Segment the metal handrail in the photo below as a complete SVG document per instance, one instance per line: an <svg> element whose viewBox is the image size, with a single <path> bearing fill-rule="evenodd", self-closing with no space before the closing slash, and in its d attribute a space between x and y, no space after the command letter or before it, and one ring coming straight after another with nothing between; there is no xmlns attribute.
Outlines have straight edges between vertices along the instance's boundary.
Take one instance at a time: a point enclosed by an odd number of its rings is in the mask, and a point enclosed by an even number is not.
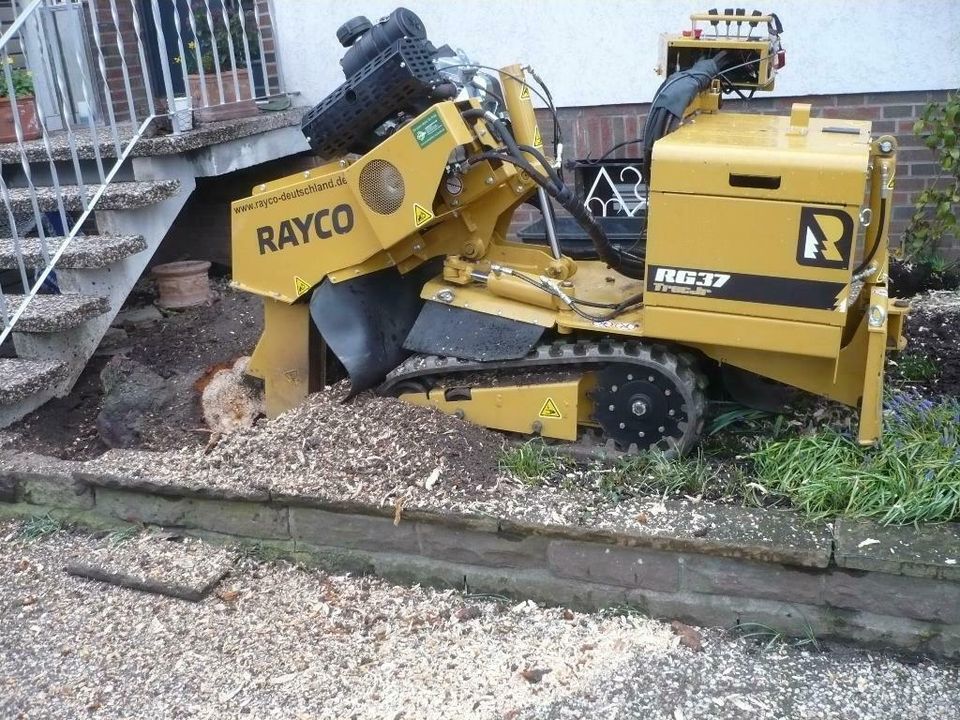
<svg viewBox="0 0 960 720"><path fill-rule="evenodd" d="M0 284L0 344L8 338L31 301L54 275L57 263L82 228L138 143L159 119L169 119L174 134L189 131L193 121L186 112L231 103L263 100L284 94L278 59L267 60L263 32L272 25L272 7L262 0L189 0L182 18L179 2L164 9L173 13L176 55L172 55L159 0L150 0L147 8L129 2L127 17L120 12L117 0L28 0L0 38L0 91L5 88L12 112L18 166L30 209L22 211L7 180L0 175L0 214L8 219L23 299L13 308ZM15 75L33 71L35 85L45 84L46 97L35 96L34 103L47 100L49 116L38 111L39 143L33 145L21 114L26 98L17 103ZM69 52L60 43L61 31L48 32L71 11L80 22L75 26L88 29L83 13L89 14L89 35L85 40L88 51ZM30 277L23 250L24 241L32 236L40 243L44 264ZM80 214L68 212L64 193L72 185L80 195ZM54 195L55 213L41 210L38 188ZM80 149L83 136L88 134L94 167L81 162ZM64 135L70 159L54 152L53 136ZM154 22L157 47L150 53L144 22ZM51 213L59 222L59 230L50 233L46 226ZM24 63L14 66L13 49L17 44ZM133 79L138 72L143 82L142 98ZM53 128L49 119L59 114L61 126ZM62 239L55 248L48 242L54 234ZM73 178L65 183L60 174L72 170ZM209 92L208 83L214 81L219 94ZM50 180L39 180L42 165ZM259 61L261 90L254 69ZM151 66L151 54L160 60ZM178 107L178 98L188 108ZM196 74L187 70L193 64Z"/></svg>

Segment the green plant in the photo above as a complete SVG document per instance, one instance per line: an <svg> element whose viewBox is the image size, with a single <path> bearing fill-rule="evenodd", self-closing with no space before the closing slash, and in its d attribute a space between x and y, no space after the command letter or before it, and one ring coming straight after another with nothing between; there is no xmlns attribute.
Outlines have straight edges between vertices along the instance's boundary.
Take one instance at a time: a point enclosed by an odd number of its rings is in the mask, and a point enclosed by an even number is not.
<svg viewBox="0 0 960 720"><path fill-rule="evenodd" d="M935 254L927 258L926 262L932 273L941 274L948 272L955 267L956 263L950 261L938 254Z"/></svg>
<svg viewBox="0 0 960 720"><path fill-rule="evenodd" d="M198 72L198 56L204 72L214 73L218 64L222 73L234 69L246 69L248 59L255 60L260 58L260 49L257 31L256 19L252 8L241 8L228 12L229 23L224 22L223 15L211 7L210 18L214 27L211 33L205 2L193 2L191 10L194 16L196 28L194 38L185 42L183 59L179 54L172 59L178 64L185 61L187 74L194 74ZM231 41L235 63L231 60L230 49ZM241 23L241 12L244 18Z"/></svg>
<svg viewBox="0 0 960 720"><path fill-rule="evenodd" d="M538 439L534 439L521 444L507 447L499 455L499 467L524 482L536 485L557 474L564 468L563 461L554 450Z"/></svg>
<svg viewBox="0 0 960 720"><path fill-rule="evenodd" d="M725 484L716 469L711 466L702 453L685 458L668 458L660 451L651 451L643 453L621 457L610 467L597 468L592 472L597 490L607 501L618 502L626 498L647 495L675 496L688 494L693 495L702 495L715 492Z"/></svg>
<svg viewBox="0 0 960 720"><path fill-rule="evenodd" d="M765 411L737 405L731 409L713 417L708 427L708 435L714 435L737 424L744 424L750 427L750 429L755 429L757 423L769 419L773 414Z"/></svg>
<svg viewBox="0 0 960 720"><path fill-rule="evenodd" d="M758 480L767 491L785 496L800 510L817 519L839 516L876 519L884 523L897 524L950 521L960 518L960 401L945 398L936 403L911 390L888 395L885 403L886 429L881 445L863 449L850 435L830 429L809 436L765 442L752 456Z"/></svg>
<svg viewBox="0 0 960 720"><path fill-rule="evenodd" d="M802 648L809 647L817 651L822 651L821 646L813 628L808 622L804 622L804 634L800 636L792 636L761 623L753 622L738 623L731 628L731 632L746 640L753 641L766 652L782 647Z"/></svg>
<svg viewBox="0 0 960 720"><path fill-rule="evenodd" d="M939 168L939 172L933 183L921 191L916 199L913 216L904 234L903 252L906 259L923 262L939 257L938 251L945 236L956 235L960 226L957 209L960 204L960 101L960 90L949 94L943 102L929 103L924 109L914 126L914 132L935 155Z"/></svg>
<svg viewBox="0 0 960 720"><path fill-rule="evenodd" d="M129 541L138 535L141 529L134 525L130 525L122 529L113 531L107 534L106 539L111 546L117 546Z"/></svg>
<svg viewBox="0 0 960 720"><path fill-rule="evenodd" d="M50 536L64 529L64 525L62 521L48 514L43 515L33 516L29 518L24 522L19 531L19 536L27 540L36 540Z"/></svg>
<svg viewBox="0 0 960 720"><path fill-rule="evenodd" d="M17 99L33 97L34 93L34 86L32 72L26 69L17 68L11 70L11 75L12 85ZM0 79L0 98L5 98L9 96L9 86L5 78Z"/></svg>
<svg viewBox="0 0 960 720"><path fill-rule="evenodd" d="M937 364L928 357L917 353L904 353L894 361L901 377L905 380L915 382L919 382L928 381L936 377L938 370Z"/></svg>

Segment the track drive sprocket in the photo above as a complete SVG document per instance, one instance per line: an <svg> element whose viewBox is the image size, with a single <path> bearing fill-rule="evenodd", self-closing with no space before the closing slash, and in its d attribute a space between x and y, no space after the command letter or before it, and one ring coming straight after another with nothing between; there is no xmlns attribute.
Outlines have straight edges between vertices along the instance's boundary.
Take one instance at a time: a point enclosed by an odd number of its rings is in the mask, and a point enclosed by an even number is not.
<svg viewBox="0 0 960 720"><path fill-rule="evenodd" d="M622 453L657 449L669 455L685 453L696 444L702 431L705 401L702 376L697 372L694 358L684 353L676 353L660 345L643 345L629 363L608 363L597 374L597 383L591 394L594 406L593 418Z"/></svg>

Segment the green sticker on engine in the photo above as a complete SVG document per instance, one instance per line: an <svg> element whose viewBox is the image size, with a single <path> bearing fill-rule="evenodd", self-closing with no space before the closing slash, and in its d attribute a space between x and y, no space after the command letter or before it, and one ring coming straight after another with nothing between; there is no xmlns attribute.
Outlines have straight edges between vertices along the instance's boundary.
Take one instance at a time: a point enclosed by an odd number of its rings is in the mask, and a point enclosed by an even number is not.
<svg viewBox="0 0 960 720"><path fill-rule="evenodd" d="M443 122L437 110L434 110L427 115L413 124L411 130L417 142L422 150L447 132Z"/></svg>

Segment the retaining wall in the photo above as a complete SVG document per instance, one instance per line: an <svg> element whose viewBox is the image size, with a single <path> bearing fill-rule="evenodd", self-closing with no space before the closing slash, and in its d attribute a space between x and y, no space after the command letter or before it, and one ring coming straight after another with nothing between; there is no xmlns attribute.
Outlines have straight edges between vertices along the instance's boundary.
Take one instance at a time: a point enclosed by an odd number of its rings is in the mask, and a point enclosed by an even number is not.
<svg viewBox="0 0 960 720"><path fill-rule="evenodd" d="M219 542L251 544L272 553L338 571L378 574L388 579L525 598L582 609L629 605L651 616L709 626L759 623L791 635L841 639L912 652L960 659L960 531L956 525L896 528L839 520L835 525L807 523L791 512L670 503L664 507L678 519L676 533L648 534L522 523L499 518L410 510L396 517L394 509L338 502L316 497L276 496L266 490L238 491L189 488L92 471L83 464L29 455L0 454L0 515L29 516L48 512L78 523L97 527L134 523L171 528ZM698 519L694 531L681 520L694 513Z"/></svg>

